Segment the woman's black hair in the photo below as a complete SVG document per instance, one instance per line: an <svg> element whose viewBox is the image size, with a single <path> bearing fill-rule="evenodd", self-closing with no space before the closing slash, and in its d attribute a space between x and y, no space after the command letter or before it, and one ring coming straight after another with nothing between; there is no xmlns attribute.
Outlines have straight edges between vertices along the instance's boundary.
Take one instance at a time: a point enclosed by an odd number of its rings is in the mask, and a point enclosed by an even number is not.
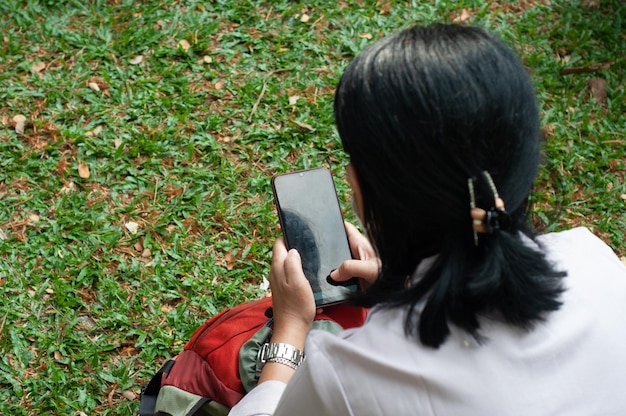
<svg viewBox="0 0 626 416"><path fill-rule="evenodd" d="M436 24L428 27L413 27L379 41L361 52L348 67L340 80L335 97L335 116L339 135L357 173L363 200L362 220L382 262L379 279L353 300L358 304L372 306L378 304L409 307L405 328L408 333L418 333L423 344L437 348L446 340L450 322L480 339L478 316L489 315L525 329L544 318L545 312L558 309L564 273L557 271L531 241L534 237L528 218L528 197L537 172L540 156L540 125L533 87L522 64L510 48L481 29L465 26ZM494 195L482 171L489 172L511 217L510 229L479 235L478 246L473 237L468 179L474 178L477 206L486 209L494 206ZM422 260L437 254L436 262L419 281L408 284L408 278ZM415 308L421 310L416 321Z"/></svg>

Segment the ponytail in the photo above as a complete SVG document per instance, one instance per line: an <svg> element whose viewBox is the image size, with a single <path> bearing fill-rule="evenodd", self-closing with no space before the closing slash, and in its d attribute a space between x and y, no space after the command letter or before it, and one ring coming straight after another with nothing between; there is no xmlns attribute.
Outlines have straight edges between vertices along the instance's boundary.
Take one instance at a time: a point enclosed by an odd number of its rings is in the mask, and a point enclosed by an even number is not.
<svg viewBox="0 0 626 416"><path fill-rule="evenodd" d="M443 343L450 332L448 322L460 327L481 341L479 316L484 315L499 317L506 322L515 326L527 329L544 318L546 312L557 310L561 304L558 299L563 290L561 282L565 273L556 271L541 252L531 246L535 243L520 232L512 234L504 231L497 231L482 238L479 246L469 256L463 244L450 244L447 252L441 254L436 263L416 285L406 291L404 301L397 300L400 305L409 300L410 311L413 312L423 296L430 292L419 316L419 337L422 344L437 348ZM410 313L406 316L405 329L407 333L414 333L416 314Z"/></svg>
<svg viewBox="0 0 626 416"><path fill-rule="evenodd" d="M472 220L473 245L467 238L450 238L434 267L417 284L410 303L411 312L415 309L420 299L430 292L419 319L419 338L425 345L437 347L443 343L450 331L448 325L449 321L481 341L479 315L496 315L509 324L527 329L537 322L541 321L547 312L557 310L561 304L558 298L562 291L561 279L565 274L555 270L533 241L524 231L528 232L524 206L511 215L506 211L504 203L491 176L486 170L478 177L469 178L468 183L470 216ZM414 312L408 313L405 323L405 330L409 333L414 332ZM488 210L478 207L476 202L490 200L494 201ZM479 191L476 195L475 183Z"/></svg>

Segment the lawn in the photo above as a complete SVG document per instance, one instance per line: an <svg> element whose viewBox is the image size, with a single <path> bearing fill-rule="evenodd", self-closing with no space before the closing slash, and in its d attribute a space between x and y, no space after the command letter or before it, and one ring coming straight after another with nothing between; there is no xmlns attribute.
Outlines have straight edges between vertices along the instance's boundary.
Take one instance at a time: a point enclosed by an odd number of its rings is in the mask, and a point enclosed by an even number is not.
<svg viewBox="0 0 626 416"><path fill-rule="evenodd" d="M166 359L178 353L197 325L224 308L263 295L273 240L280 235L271 195L270 178L274 173L323 165L332 169L347 219L353 219L343 169L347 161L332 123L333 90L344 67L366 44L413 23L448 22L477 25L491 30L518 51L536 84L546 138L545 160L533 198L536 226L546 232L582 225L590 227L621 256L626 256L626 84L626 5L619 0L428 1L257 1L3 0L0 4L0 380L0 415L130 415L137 410L139 389Z"/></svg>

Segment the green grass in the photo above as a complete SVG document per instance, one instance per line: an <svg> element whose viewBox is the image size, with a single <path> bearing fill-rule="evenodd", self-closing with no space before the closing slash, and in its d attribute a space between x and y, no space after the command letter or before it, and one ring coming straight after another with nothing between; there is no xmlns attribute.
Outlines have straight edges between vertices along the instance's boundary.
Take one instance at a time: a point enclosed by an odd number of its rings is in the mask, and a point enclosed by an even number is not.
<svg viewBox="0 0 626 416"><path fill-rule="evenodd" d="M618 0L600 2L599 7L576 1L499 2L463 1L392 2L262 1L31 1L5 0L0 6L0 331L0 413L16 415L130 415L138 408L134 395L165 359L177 354L198 324L221 309L261 295L260 284L268 271L272 241L279 233L268 181L275 172L324 165L333 170L348 219L349 198L342 171L346 161L332 123L333 89L346 63L367 44L412 23L448 22L469 10L471 23L491 29L519 51L537 86L546 133L546 160L535 196L536 224L549 231L585 224L623 256L625 235L626 108L625 5ZM599 104L590 95L588 79L606 79L607 103ZM597 72L559 75L563 68L584 67L610 62ZM14 116L26 116L24 134L16 133ZM87 167L90 175L79 175L79 163Z"/></svg>

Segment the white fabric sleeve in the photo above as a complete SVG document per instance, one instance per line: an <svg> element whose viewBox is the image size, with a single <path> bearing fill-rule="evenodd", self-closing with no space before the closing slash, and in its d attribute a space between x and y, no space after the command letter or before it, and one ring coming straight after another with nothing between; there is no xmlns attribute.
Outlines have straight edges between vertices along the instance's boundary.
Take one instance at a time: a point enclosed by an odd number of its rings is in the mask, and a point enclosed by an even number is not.
<svg viewBox="0 0 626 416"><path fill-rule="evenodd" d="M288 384L274 414L276 416L291 416L295 415L302 416L353 415L345 399L346 394L338 377L333 363L329 358L327 349L335 342L340 341L337 336L323 331L314 330L308 335L306 343L307 359L294 375Z"/></svg>
<svg viewBox="0 0 626 416"><path fill-rule="evenodd" d="M286 387L285 383L278 381L271 380L260 384L246 394L240 402L231 409L228 416L267 416L272 415Z"/></svg>
<svg viewBox="0 0 626 416"><path fill-rule="evenodd" d="M338 340L336 336L325 332L313 330L308 336L306 343L307 358L293 376L288 384L276 381L267 381L257 386L244 397L230 412L228 416L254 416L285 415L312 416L333 415L337 414L348 415L352 414L345 401L345 395L332 363L327 356L324 346Z"/></svg>

